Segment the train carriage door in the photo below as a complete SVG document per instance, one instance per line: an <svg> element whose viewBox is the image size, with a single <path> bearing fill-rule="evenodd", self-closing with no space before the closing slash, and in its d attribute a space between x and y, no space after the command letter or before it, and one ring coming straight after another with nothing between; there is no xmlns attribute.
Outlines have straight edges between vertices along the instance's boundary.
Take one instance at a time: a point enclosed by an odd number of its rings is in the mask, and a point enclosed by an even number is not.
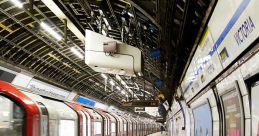
<svg viewBox="0 0 259 136"><path fill-rule="evenodd" d="M132 129L133 129L132 134L134 136L136 136L137 132L136 133L137 129L136 128L137 124L136 126L136 122L133 118L132 120L133 124Z"/></svg>
<svg viewBox="0 0 259 136"><path fill-rule="evenodd" d="M83 111L80 111L80 112L82 116L82 120L83 124L81 125L83 125L82 130L82 135L85 136L87 135L87 124L86 126L87 122L87 118Z"/></svg>
<svg viewBox="0 0 259 136"><path fill-rule="evenodd" d="M139 132L138 131L138 127L139 123L135 120L135 128L134 132L135 136L138 136Z"/></svg>
<svg viewBox="0 0 259 136"><path fill-rule="evenodd" d="M24 128L25 126L25 117L26 119L24 108L19 105L13 101L6 97L0 94L0 133L1 136L11 136L9 135L16 136L25 136L25 132L26 133Z"/></svg>
<svg viewBox="0 0 259 136"><path fill-rule="evenodd" d="M0 136L39 136L40 125L39 124L39 116L40 114L37 105L28 97L20 91L7 83L0 81Z"/></svg>
<svg viewBox="0 0 259 136"><path fill-rule="evenodd" d="M127 120L122 116L120 116L122 121L122 136L127 136Z"/></svg>
<svg viewBox="0 0 259 136"><path fill-rule="evenodd" d="M104 115L106 114L101 111L97 109L93 110L98 113L100 116L102 120L102 126L103 130L102 128L102 134L105 136L109 135L107 134L108 132L108 119L106 115Z"/></svg>
<svg viewBox="0 0 259 136"><path fill-rule="evenodd" d="M79 128L77 129L81 132L80 133L79 132L80 136L85 136L90 134L87 132L91 130L89 129L88 131L88 120L90 120L90 118L86 112L85 108L80 105L73 103L71 103L67 102L66 104L72 108L76 113L77 111L77 114L79 118L78 124Z"/></svg>
<svg viewBox="0 0 259 136"><path fill-rule="evenodd" d="M259 105L259 81L258 81L254 83L253 82L251 89L251 110L252 120L251 118L252 122L252 136L258 136L259 134L259 107L258 109Z"/></svg>
<svg viewBox="0 0 259 136"><path fill-rule="evenodd" d="M112 136L116 136L116 118L109 113L107 111L106 114L108 118L110 123L109 124L109 134L107 135Z"/></svg>
<svg viewBox="0 0 259 136"><path fill-rule="evenodd" d="M128 117L127 120L127 136L132 136L132 122Z"/></svg>
<svg viewBox="0 0 259 136"><path fill-rule="evenodd" d="M86 112L84 112L87 120L86 122L87 136L92 136L92 131L91 133L92 129L91 127L93 126L91 126L92 122L91 124L92 121L90 120L92 120L88 112L84 111Z"/></svg>
<svg viewBox="0 0 259 136"><path fill-rule="evenodd" d="M87 111L89 111L89 116L90 114L93 118L93 121L91 127L92 132L91 130L91 136L102 136L104 135L103 131L104 133L103 126L104 120L103 120L101 115L97 112L94 110L90 108L87 108Z"/></svg>
<svg viewBox="0 0 259 136"><path fill-rule="evenodd" d="M39 107L41 111L41 136L49 136L49 116L48 111L44 104L40 102L37 102L37 104Z"/></svg>

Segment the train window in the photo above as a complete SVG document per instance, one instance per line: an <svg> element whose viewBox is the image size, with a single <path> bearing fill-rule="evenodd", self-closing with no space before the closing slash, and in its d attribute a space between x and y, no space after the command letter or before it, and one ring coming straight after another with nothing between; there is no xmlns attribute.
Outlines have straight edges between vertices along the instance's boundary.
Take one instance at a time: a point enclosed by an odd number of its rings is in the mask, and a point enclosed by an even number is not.
<svg viewBox="0 0 259 136"><path fill-rule="evenodd" d="M115 123L111 123L111 132L114 133L116 132L116 124Z"/></svg>
<svg viewBox="0 0 259 136"><path fill-rule="evenodd" d="M58 121L54 119L50 119L49 122L49 134L50 136L57 135L58 131L58 127L57 129L58 125Z"/></svg>
<svg viewBox="0 0 259 136"><path fill-rule="evenodd" d="M59 129L59 136L75 136L75 121L71 120L60 120Z"/></svg>
<svg viewBox="0 0 259 136"><path fill-rule="evenodd" d="M124 124L124 130L126 133L127 129L127 124Z"/></svg>
<svg viewBox="0 0 259 136"><path fill-rule="evenodd" d="M25 128L24 130L25 124L25 112L23 108L15 103L9 99L5 97L0 95L0 133L1 136L24 136L25 134Z"/></svg>
<svg viewBox="0 0 259 136"><path fill-rule="evenodd" d="M94 122L94 135L101 135L102 133L102 123L100 122Z"/></svg>

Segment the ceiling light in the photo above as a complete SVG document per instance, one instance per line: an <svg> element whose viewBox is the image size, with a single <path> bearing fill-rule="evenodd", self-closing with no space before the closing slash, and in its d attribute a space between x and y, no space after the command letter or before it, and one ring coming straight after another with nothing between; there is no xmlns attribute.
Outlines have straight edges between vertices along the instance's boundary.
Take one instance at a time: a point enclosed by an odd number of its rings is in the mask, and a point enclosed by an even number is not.
<svg viewBox="0 0 259 136"><path fill-rule="evenodd" d="M112 30L111 26L108 26L108 30Z"/></svg>
<svg viewBox="0 0 259 136"><path fill-rule="evenodd" d="M113 87L115 84L111 79L109 82Z"/></svg>
<svg viewBox="0 0 259 136"><path fill-rule="evenodd" d="M23 3L22 3L18 0L10 0L19 8L23 8Z"/></svg>
<svg viewBox="0 0 259 136"><path fill-rule="evenodd" d="M121 80L120 76L116 74L116 76L115 76L117 80L121 81Z"/></svg>
<svg viewBox="0 0 259 136"><path fill-rule="evenodd" d="M108 28L108 30L111 30L111 27L107 19L108 18L103 18L105 24Z"/></svg>
<svg viewBox="0 0 259 136"><path fill-rule="evenodd" d="M118 90L120 90L122 89L118 86L116 86L117 91Z"/></svg>
<svg viewBox="0 0 259 136"><path fill-rule="evenodd" d="M102 34L106 36L107 34L104 29L103 31L102 29Z"/></svg>
<svg viewBox="0 0 259 136"><path fill-rule="evenodd" d="M104 21L107 26L109 26L109 24L106 18L103 18Z"/></svg>
<svg viewBox="0 0 259 136"><path fill-rule="evenodd" d="M49 26L45 23L44 22L40 22L42 23L40 24L43 29L44 29L55 38L59 41L62 40L62 37Z"/></svg>
<svg viewBox="0 0 259 136"><path fill-rule="evenodd" d="M89 79L90 82L94 82L94 80L93 79Z"/></svg>
<svg viewBox="0 0 259 136"><path fill-rule="evenodd" d="M70 50L77 56L81 59L85 58L84 57L75 47L71 47Z"/></svg>
<svg viewBox="0 0 259 136"><path fill-rule="evenodd" d="M102 72L101 76L105 79L109 78L104 74Z"/></svg>
<svg viewBox="0 0 259 136"><path fill-rule="evenodd" d="M126 83L122 80L121 79L121 84L126 85Z"/></svg>
<svg viewBox="0 0 259 136"><path fill-rule="evenodd" d="M128 12L128 14L130 17L134 17L134 15L132 13Z"/></svg>
<svg viewBox="0 0 259 136"><path fill-rule="evenodd" d="M102 10L99 10L100 15L104 15Z"/></svg>
<svg viewBox="0 0 259 136"><path fill-rule="evenodd" d="M139 75L137 76L142 76L142 73L140 72L136 73Z"/></svg>
<svg viewBox="0 0 259 136"><path fill-rule="evenodd" d="M131 93L132 93L134 92L130 89L127 90Z"/></svg>

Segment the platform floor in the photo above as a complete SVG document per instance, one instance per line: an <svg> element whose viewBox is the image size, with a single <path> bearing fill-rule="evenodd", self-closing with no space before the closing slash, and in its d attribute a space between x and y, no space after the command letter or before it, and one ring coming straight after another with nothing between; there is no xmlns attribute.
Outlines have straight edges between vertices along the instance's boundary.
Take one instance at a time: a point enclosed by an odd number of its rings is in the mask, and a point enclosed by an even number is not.
<svg viewBox="0 0 259 136"><path fill-rule="evenodd" d="M163 131L162 135L161 132L154 133L147 136L167 136L167 132L165 131Z"/></svg>

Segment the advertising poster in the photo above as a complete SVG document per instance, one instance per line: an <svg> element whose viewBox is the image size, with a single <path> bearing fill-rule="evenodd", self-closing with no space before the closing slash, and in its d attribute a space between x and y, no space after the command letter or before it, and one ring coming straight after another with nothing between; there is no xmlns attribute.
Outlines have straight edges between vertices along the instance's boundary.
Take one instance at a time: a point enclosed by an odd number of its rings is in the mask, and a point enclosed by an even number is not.
<svg viewBox="0 0 259 136"><path fill-rule="evenodd" d="M201 105L198 107L193 109L194 121L194 129L195 131L194 136L212 136L212 120L210 107L208 103L204 103L206 104Z"/></svg>
<svg viewBox="0 0 259 136"><path fill-rule="evenodd" d="M252 89L251 101L252 107L252 114L251 112L252 116L252 136L259 136L259 107L258 109L259 105L259 85L257 82L257 85L253 86Z"/></svg>
<svg viewBox="0 0 259 136"><path fill-rule="evenodd" d="M222 100L224 108L225 122L225 132L226 136L241 136L242 134L242 116L243 116L241 107L241 103L239 95L236 89L234 90L229 92L223 95L222 96Z"/></svg>

